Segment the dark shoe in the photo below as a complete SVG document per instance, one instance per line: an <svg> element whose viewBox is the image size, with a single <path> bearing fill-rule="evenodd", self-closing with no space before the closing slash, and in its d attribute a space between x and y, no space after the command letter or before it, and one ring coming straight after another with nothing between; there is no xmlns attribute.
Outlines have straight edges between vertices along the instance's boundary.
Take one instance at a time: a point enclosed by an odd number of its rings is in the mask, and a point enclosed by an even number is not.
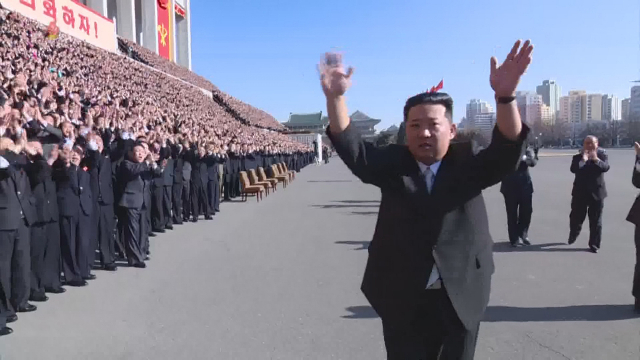
<svg viewBox="0 0 640 360"><path fill-rule="evenodd" d="M640 298L635 298L635 307L634 305L635 312L640 313ZM7 321L8 323L8 320Z"/></svg>
<svg viewBox="0 0 640 360"><path fill-rule="evenodd" d="M88 275L90 276L84 277L82 278L85 280L95 280L97 278L96 275L92 274Z"/></svg>
<svg viewBox="0 0 640 360"><path fill-rule="evenodd" d="M577 239L577 236L573 236L571 234L568 240L568 244L571 245L575 243Z"/></svg>
<svg viewBox="0 0 640 360"><path fill-rule="evenodd" d="M34 295L30 296L29 301L38 302L45 302L49 300L49 299L46 295L42 294L37 294L39 295Z"/></svg>
<svg viewBox="0 0 640 360"><path fill-rule="evenodd" d="M530 238L522 238L520 239L525 246L530 246L531 244L530 240L528 239Z"/></svg>
<svg viewBox="0 0 640 360"><path fill-rule="evenodd" d="M136 268L140 268L142 269L146 268L146 264L144 263L140 263L139 264L135 264L132 266Z"/></svg>
<svg viewBox="0 0 640 360"><path fill-rule="evenodd" d="M3 327L5 328L0 329L0 336L4 336L13 333L13 331L12 329L8 327Z"/></svg>
<svg viewBox="0 0 640 360"><path fill-rule="evenodd" d="M192 218L191 222L195 223L198 222L198 218L197 217L193 217L195 218Z"/></svg>
<svg viewBox="0 0 640 360"><path fill-rule="evenodd" d="M213 217L211 216L207 216L206 215L205 220L213 220Z"/></svg>
<svg viewBox="0 0 640 360"><path fill-rule="evenodd" d="M594 246L590 246L590 251L595 254L597 254L599 249L598 248Z"/></svg>
<svg viewBox="0 0 640 360"><path fill-rule="evenodd" d="M6 323L12 323L17 321L18 319L18 318L17 314L12 314L14 315L7 316L6 321Z"/></svg>
<svg viewBox="0 0 640 360"><path fill-rule="evenodd" d="M174 227L172 225L168 225L164 228L167 230L174 230Z"/></svg>
<svg viewBox="0 0 640 360"><path fill-rule="evenodd" d="M26 305L19 307L18 306L17 312L21 313L32 312L37 310L37 307L34 305L27 303Z"/></svg>
<svg viewBox="0 0 640 360"><path fill-rule="evenodd" d="M83 287L88 285L88 282L83 280L79 280L77 281L71 281L66 283L66 285L74 287Z"/></svg>
<svg viewBox="0 0 640 360"><path fill-rule="evenodd" d="M167 231L164 229L153 229L153 232L158 233L164 233Z"/></svg>
<svg viewBox="0 0 640 360"><path fill-rule="evenodd" d="M45 288L45 291L46 293L61 294L67 291L62 287L58 287L60 288Z"/></svg>
<svg viewBox="0 0 640 360"><path fill-rule="evenodd" d="M151 237L155 237L158 236L154 233L151 233L147 236Z"/></svg>
<svg viewBox="0 0 640 360"><path fill-rule="evenodd" d="M183 224L182 220L181 222L176 222L172 225L183 225Z"/></svg>
<svg viewBox="0 0 640 360"><path fill-rule="evenodd" d="M113 272L113 271L117 271L117 265L114 263L110 263L112 264L106 264L103 269L103 270Z"/></svg>
<svg viewBox="0 0 640 360"><path fill-rule="evenodd" d="M519 239L517 240L515 241L517 242L511 242L511 246L515 248L518 247L526 245L521 241L523 240Z"/></svg>

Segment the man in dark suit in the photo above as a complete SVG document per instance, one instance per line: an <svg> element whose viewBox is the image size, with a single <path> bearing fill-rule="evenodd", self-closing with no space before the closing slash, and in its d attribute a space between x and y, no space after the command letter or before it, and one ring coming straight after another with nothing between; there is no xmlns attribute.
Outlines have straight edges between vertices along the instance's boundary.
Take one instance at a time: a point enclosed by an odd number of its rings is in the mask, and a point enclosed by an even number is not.
<svg viewBox="0 0 640 360"><path fill-rule="evenodd" d="M145 146L141 143L137 143L133 148L128 159L124 160L118 170L118 180L123 188L121 197L118 203L120 216L119 220L120 231L123 235L123 240L129 265L139 268L145 268L148 233L146 217L146 212L150 210L152 204L146 191L149 184L145 179L149 173L159 174L161 170L153 160Z"/></svg>
<svg viewBox="0 0 640 360"><path fill-rule="evenodd" d="M570 170L576 176L573 184L570 220L570 233L568 243L571 244L575 243L581 231L583 223L588 213L590 227L589 248L593 253L597 253L601 245L603 204L607 194L604 177L604 173L610 169L606 152L598 147L598 139L594 136L587 136L584 141L582 151L573 157Z"/></svg>
<svg viewBox="0 0 640 360"><path fill-rule="evenodd" d="M102 137L96 134L89 136L87 147L87 155L83 160L82 166L86 168L91 180L91 190L93 195L94 207L94 211L92 215L92 242L89 257L91 265L95 259L94 252L98 247L100 255L100 264L102 269L108 271L116 271L117 267L115 263L115 240L113 236L115 226L114 209L113 205L114 201L113 178L112 164L110 158L102 154L104 149Z"/></svg>
<svg viewBox="0 0 640 360"><path fill-rule="evenodd" d="M64 146L58 160L53 165L52 176L56 183L59 214L60 215L61 249L63 269L65 277L66 285L77 287L87 286L86 280L92 280L96 277L90 273L91 265L89 261L91 229L91 217L93 210L90 176L80 166L84 149L67 142Z"/></svg>
<svg viewBox="0 0 640 360"><path fill-rule="evenodd" d="M388 359L416 360L447 359L465 360L473 359L480 322L489 300L491 276L494 271L491 239L482 190L497 183L516 169L524 151L523 144L529 130L521 121L515 101L515 90L530 61L532 47L528 41L521 48L518 40L502 65L492 58L490 82L497 99L497 122L491 145L479 151L468 143L451 144L457 130L452 121L452 98L435 90L409 98L404 109L404 120L407 124L407 146L390 145L381 149L364 140L350 122L344 94L349 85L352 70L345 72L340 61L328 61L340 55L328 54L326 62L321 65L322 85L326 98L330 124L326 131L339 155L354 174L364 182L381 188L382 196L375 233L369 248L369 258L362 285L363 292L381 319Z"/></svg>
<svg viewBox="0 0 640 360"><path fill-rule="evenodd" d="M504 197L507 214L509 240L513 248L522 245L531 245L530 241L528 237L528 230L530 225L532 213L532 201L533 187L531 177L529 173L529 167L534 167L537 163L537 156L531 148L527 146L527 149L522 157L519 167L515 172L506 176L502 181L500 190Z"/></svg>
<svg viewBox="0 0 640 360"><path fill-rule="evenodd" d="M638 195L635 200L627 216L626 220L634 224L635 226L634 239L636 250L636 260L635 267L632 290L632 295L635 300L634 307L636 312L640 314L640 195ZM640 189L640 144L636 142L635 147L636 155L632 178L632 183L636 188Z"/></svg>
<svg viewBox="0 0 640 360"><path fill-rule="evenodd" d="M214 152L213 146L211 145L205 160L207 168L208 179L207 180L207 197L210 215L215 215L218 211L219 213L220 195L219 178L218 174L219 168L219 154Z"/></svg>
<svg viewBox="0 0 640 360"><path fill-rule="evenodd" d="M26 312L35 311L36 307L28 303L30 292L30 233L29 226L35 223L36 219L35 211L28 177L22 168L24 164L22 157L18 154L22 151L21 146L17 146L10 140L3 137L0 141L0 336L11 334L11 329L5 326L7 322L12 322L17 320L16 312Z"/></svg>
<svg viewBox="0 0 640 360"><path fill-rule="evenodd" d="M155 173L151 181L151 190L152 198L151 217L152 231L155 233L165 233L166 221L164 213L164 208L163 204L164 200L165 178L164 173ZM160 158L162 157L160 145L157 143L152 144L152 152L156 157ZM173 183L172 179L170 184Z"/></svg>
<svg viewBox="0 0 640 360"><path fill-rule="evenodd" d="M174 170L172 192L172 207L173 211L172 224L179 225L183 224L183 203L182 194L184 177L183 179L184 154L182 144L171 145L172 156L174 164Z"/></svg>
<svg viewBox="0 0 640 360"><path fill-rule="evenodd" d="M172 156L172 152L165 138L161 139L160 161L165 163L163 170L163 182L162 213L164 218L162 224L166 230L173 230L172 217L171 219L172 201L172 190L174 183L174 168L175 162Z"/></svg>

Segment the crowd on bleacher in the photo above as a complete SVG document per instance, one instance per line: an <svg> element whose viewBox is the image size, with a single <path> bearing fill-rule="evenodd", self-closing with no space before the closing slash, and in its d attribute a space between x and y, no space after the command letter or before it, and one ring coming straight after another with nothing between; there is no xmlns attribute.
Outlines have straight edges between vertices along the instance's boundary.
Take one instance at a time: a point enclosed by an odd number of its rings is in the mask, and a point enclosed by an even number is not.
<svg viewBox="0 0 640 360"><path fill-rule="evenodd" d="M135 48L146 65L121 55L100 50L61 33L52 39L44 27L18 14L0 10L0 336L12 333L6 324L17 320L17 313L37 310L30 302L47 301L46 293L63 293L63 285L82 287L95 278L92 269L115 271L119 260L133 267L144 268L150 253L148 238L187 221L212 218L220 209L219 202L254 193L258 200L281 184L285 185L305 166L314 161L313 150L279 132L282 127L273 117L222 92L211 84L213 98L200 90L206 80Z"/></svg>

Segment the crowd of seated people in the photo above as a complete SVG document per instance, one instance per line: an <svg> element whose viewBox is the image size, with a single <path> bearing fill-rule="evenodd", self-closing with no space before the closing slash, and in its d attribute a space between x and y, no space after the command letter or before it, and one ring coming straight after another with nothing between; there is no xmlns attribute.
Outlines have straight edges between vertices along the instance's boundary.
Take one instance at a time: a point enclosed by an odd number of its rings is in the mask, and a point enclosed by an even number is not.
<svg viewBox="0 0 640 360"><path fill-rule="evenodd" d="M221 91L214 85L204 78L173 62L158 56L153 52L127 39L119 38L119 42L125 44L132 49L132 52L146 64L201 88L212 91L215 100L222 106L239 120L251 125L267 129L280 130L285 130L284 126L280 123L271 115L263 111L241 101Z"/></svg>
<svg viewBox="0 0 640 360"><path fill-rule="evenodd" d="M293 178L298 171L313 161L313 150L278 132L256 127L235 119L228 111L197 88L123 56L101 50L63 34L49 40L44 27L16 13L0 10L0 336L13 332L6 324L18 320L18 313L37 310L31 302L48 301L47 293L62 294L65 286L83 287L96 277L92 270L116 271L119 264L145 269L150 253L149 238L186 221L211 220L220 209L220 200L230 200L252 190L259 194Z"/></svg>

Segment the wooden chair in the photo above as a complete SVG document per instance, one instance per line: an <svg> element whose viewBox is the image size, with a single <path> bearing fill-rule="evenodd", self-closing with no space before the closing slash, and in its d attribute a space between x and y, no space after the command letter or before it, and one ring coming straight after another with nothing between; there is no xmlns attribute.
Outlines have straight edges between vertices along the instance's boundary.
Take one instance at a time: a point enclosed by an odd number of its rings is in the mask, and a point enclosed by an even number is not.
<svg viewBox="0 0 640 360"><path fill-rule="evenodd" d="M255 194L258 202L262 199L262 195L264 191L264 186L252 185L250 183L246 171L240 171L240 178L242 187L241 192L242 200L247 201L248 194Z"/></svg>
<svg viewBox="0 0 640 360"><path fill-rule="evenodd" d="M259 167L257 172L259 181L266 181L270 182L275 192L277 189L278 180L274 178L268 178L263 168L261 167Z"/></svg>
<svg viewBox="0 0 640 360"><path fill-rule="evenodd" d="M283 175L279 172L278 168L274 163L272 166L271 164L272 171L274 175L274 178L278 180L278 182L282 182L284 187L286 188L286 187L289 182L289 178L287 175Z"/></svg>
<svg viewBox="0 0 640 360"><path fill-rule="evenodd" d="M281 175L285 175L288 176L290 182L294 180L294 175L291 173L286 171L283 163L278 163L280 164L277 164L279 172Z"/></svg>
<svg viewBox="0 0 640 360"><path fill-rule="evenodd" d="M294 180L295 180L296 174L296 172L288 169L288 165L287 167L286 163L282 163L285 171L291 174L292 174Z"/></svg>
<svg viewBox="0 0 640 360"><path fill-rule="evenodd" d="M270 193L270 189L272 188L271 182L267 181L259 181L255 171L254 169L250 169L249 172L248 177L251 185L254 186L260 186L264 187L267 197Z"/></svg>

